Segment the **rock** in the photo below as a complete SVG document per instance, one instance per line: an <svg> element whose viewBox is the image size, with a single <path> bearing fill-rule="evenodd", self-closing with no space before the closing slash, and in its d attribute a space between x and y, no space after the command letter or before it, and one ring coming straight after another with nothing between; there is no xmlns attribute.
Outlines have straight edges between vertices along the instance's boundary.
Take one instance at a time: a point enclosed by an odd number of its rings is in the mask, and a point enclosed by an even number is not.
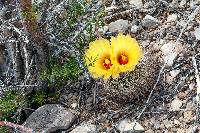
<svg viewBox="0 0 200 133"><path fill-rule="evenodd" d="M75 102L71 104L71 106L74 110L78 105L77 102Z"/></svg>
<svg viewBox="0 0 200 133"><path fill-rule="evenodd" d="M190 91L191 90L194 89L195 85L194 83L190 83L189 86Z"/></svg>
<svg viewBox="0 0 200 133"><path fill-rule="evenodd" d="M147 28L153 28L158 26L158 21L159 23L158 19L155 18L149 15L147 15L143 18L142 25L143 26Z"/></svg>
<svg viewBox="0 0 200 133"><path fill-rule="evenodd" d="M154 128L158 130L159 129L161 125L159 121L155 121L154 126Z"/></svg>
<svg viewBox="0 0 200 133"><path fill-rule="evenodd" d="M186 130L185 128L186 131L184 132L189 133L198 133L200 130L200 126L198 124L195 126L191 124ZM182 133L181 131L180 133Z"/></svg>
<svg viewBox="0 0 200 133"><path fill-rule="evenodd" d="M167 120L163 120L163 123L166 128L171 128L173 126L172 121Z"/></svg>
<svg viewBox="0 0 200 133"><path fill-rule="evenodd" d="M93 103L93 97L89 97L88 99L87 97L86 103L90 105L91 104Z"/></svg>
<svg viewBox="0 0 200 133"><path fill-rule="evenodd" d="M131 32L134 33L136 33L138 31L139 27L140 26L134 25L131 27Z"/></svg>
<svg viewBox="0 0 200 133"><path fill-rule="evenodd" d="M194 34L197 40L200 40L200 28L199 26L196 30L195 28Z"/></svg>
<svg viewBox="0 0 200 133"><path fill-rule="evenodd" d="M4 49L0 44L0 66L4 64L5 62Z"/></svg>
<svg viewBox="0 0 200 133"><path fill-rule="evenodd" d="M2 71L3 72L6 72L8 65L7 67L6 60L10 59L4 55L5 53L4 47L0 45L0 75ZM1 37L0 39L1 41Z"/></svg>
<svg viewBox="0 0 200 133"><path fill-rule="evenodd" d="M96 126L92 124L82 124L78 126L69 133L95 133L96 131Z"/></svg>
<svg viewBox="0 0 200 133"><path fill-rule="evenodd" d="M176 15L178 14L172 14L168 16L167 21L168 22L173 22L177 21L178 16Z"/></svg>
<svg viewBox="0 0 200 133"><path fill-rule="evenodd" d="M180 70L173 70L169 72L170 73L166 75L166 82L169 84L171 84L176 76L180 73Z"/></svg>
<svg viewBox="0 0 200 133"><path fill-rule="evenodd" d="M143 3L142 0L129 0L129 2L131 5L135 5L137 9L139 9L143 7Z"/></svg>
<svg viewBox="0 0 200 133"><path fill-rule="evenodd" d="M187 111L183 113L184 119L183 120L188 123L194 120L193 112L190 110L188 111Z"/></svg>
<svg viewBox="0 0 200 133"><path fill-rule="evenodd" d="M108 30L108 26L105 26L100 28L99 27L98 32L99 32L104 35Z"/></svg>
<svg viewBox="0 0 200 133"><path fill-rule="evenodd" d="M123 119L125 120L121 120L118 124L116 128L121 132L128 132L132 131L137 132L144 132L144 128L137 122L129 120L130 119Z"/></svg>
<svg viewBox="0 0 200 133"><path fill-rule="evenodd" d="M185 4L186 6L186 0L182 0L179 5L179 7L183 8L184 6Z"/></svg>
<svg viewBox="0 0 200 133"><path fill-rule="evenodd" d="M191 101L189 101L188 103L187 101L186 109L190 110L188 109L192 110L195 110L195 103Z"/></svg>
<svg viewBox="0 0 200 133"><path fill-rule="evenodd" d="M26 127L28 127L34 129L38 129L44 131L45 133L49 133L55 131L59 129L68 129L74 121L76 117L75 116L75 115L65 109L65 108L58 104L47 104L45 105L40 107L28 117L23 125Z"/></svg>
<svg viewBox="0 0 200 133"><path fill-rule="evenodd" d="M173 44L169 43L166 44L161 47L161 51L163 52L163 58L166 65L171 66L173 65L174 60L177 56L177 53L176 52L172 52L174 51L174 47Z"/></svg>
<svg viewBox="0 0 200 133"><path fill-rule="evenodd" d="M185 92L179 92L178 94L178 98L182 100L186 99L188 94L188 91L183 91Z"/></svg>
<svg viewBox="0 0 200 133"><path fill-rule="evenodd" d="M177 131L175 132L180 133L190 133L186 131L188 130L184 128L183 128L177 128Z"/></svg>
<svg viewBox="0 0 200 133"><path fill-rule="evenodd" d="M180 72L180 70L172 70L171 72L170 70L170 74L174 79Z"/></svg>
<svg viewBox="0 0 200 133"><path fill-rule="evenodd" d="M45 1L43 0L32 0L32 2L34 5L43 3Z"/></svg>
<svg viewBox="0 0 200 133"><path fill-rule="evenodd" d="M177 98L175 98L171 103L171 110L174 111L179 111L181 106L182 106L182 104L183 102Z"/></svg>
<svg viewBox="0 0 200 133"><path fill-rule="evenodd" d="M191 10L192 9L196 8L196 5L199 4L200 1L198 0L194 0L189 2L190 6Z"/></svg>
<svg viewBox="0 0 200 133"><path fill-rule="evenodd" d="M180 125L181 123L176 119L174 119L174 124L176 125Z"/></svg>
<svg viewBox="0 0 200 133"><path fill-rule="evenodd" d="M129 25L128 20L118 19L120 20L114 21L116 22L111 22L108 27L108 28L110 32L124 32L128 30Z"/></svg>
<svg viewBox="0 0 200 133"><path fill-rule="evenodd" d="M183 45L177 43L177 44L173 41L171 41L165 44L161 47L161 50L163 54L163 58L166 65L168 66L172 66L174 61L174 60L177 56L183 49Z"/></svg>

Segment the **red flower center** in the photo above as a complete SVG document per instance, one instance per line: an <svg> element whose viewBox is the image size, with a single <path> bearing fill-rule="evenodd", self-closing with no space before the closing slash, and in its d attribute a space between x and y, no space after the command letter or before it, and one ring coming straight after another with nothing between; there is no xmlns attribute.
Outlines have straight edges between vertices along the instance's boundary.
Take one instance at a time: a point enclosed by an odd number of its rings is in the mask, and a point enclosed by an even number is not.
<svg viewBox="0 0 200 133"><path fill-rule="evenodd" d="M127 55L123 54L121 54L118 59L118 63L119 61L120 65L124 65L128 63L128 59Z"/></svg>
<svg viewBox="0 0 200 133"><path fill-rule="evenodd" d="M111 60L106 58L103 63L103 65L106 70L110 69L111 65L112 67Z"/></svg>

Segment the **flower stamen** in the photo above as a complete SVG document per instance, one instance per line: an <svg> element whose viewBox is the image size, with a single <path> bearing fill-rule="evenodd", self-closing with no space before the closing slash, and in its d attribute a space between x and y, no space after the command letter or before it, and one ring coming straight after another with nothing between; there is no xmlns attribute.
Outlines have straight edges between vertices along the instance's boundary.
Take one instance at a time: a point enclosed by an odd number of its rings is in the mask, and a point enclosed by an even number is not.
<svg viewBox="0 0 200 133"><path fill-rule="evenodd" d="M128 63L128 59L127 55L123 54L121 54L118 59L118 63L119 61L120 65L124 65Z"/></svg>
<svg viewBox="0 0 200 133"><path fill-rule="evenodd" d="M108 59L106 58L103 63L103 65L106 70L110 69L110 68L112 65L110 59Z"/></svg>

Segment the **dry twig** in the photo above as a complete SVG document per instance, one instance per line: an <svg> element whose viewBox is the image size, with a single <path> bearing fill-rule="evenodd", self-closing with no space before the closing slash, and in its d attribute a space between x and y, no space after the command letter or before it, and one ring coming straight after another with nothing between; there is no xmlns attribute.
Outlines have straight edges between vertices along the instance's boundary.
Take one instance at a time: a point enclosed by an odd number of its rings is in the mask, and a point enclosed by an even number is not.
<svg viewBox="0 0 200 133"><path fill-rule="evenodd" d="M197 88L196 99L197 103L196 118L196 124L197 124L199 120L199 114L200 116L199 112L200 100L200 79L198 70L196 61L195 57L192 58L193 62L193 65L195 69L195 73Z"/></svg>
<svg viewBox="0 0 200 133"><path fill-rule="evenodd" d="M38 133L42 133L42 131L36 131L33 129L25 127L21 125L15 124L10 122L4 121L0 121L0 126L6 126L11 127L17 129L21 129L21 130L26 132L27 133L34 133L32 132Z"/></svg>

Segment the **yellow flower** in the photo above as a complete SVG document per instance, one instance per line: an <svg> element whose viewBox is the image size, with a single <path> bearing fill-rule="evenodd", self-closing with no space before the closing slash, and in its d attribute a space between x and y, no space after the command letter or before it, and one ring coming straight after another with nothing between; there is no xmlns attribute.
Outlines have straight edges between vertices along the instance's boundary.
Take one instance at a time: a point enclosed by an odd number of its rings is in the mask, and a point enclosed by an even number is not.
<svg viewBox="0 0 200 133"><path fill-rule="evenodd" d="M118 77L120 72L124 72L134 70L136 65L138 64L142 56L142 52L136 40L129 35L126 35L120 34L116 37L111 37L111 42L105 39L100 39L90 43L89 47L90 48L86 50L85 55L85 61L89 71L94 78L102 77L105 79L109 78L111 76L114 78Z"/></svg>
<svg viewBox="0 0 200 133"><path fill-rule="evenodd" d="M95 40L95 41L90 43L89 47L90 48L86 50L85 55L85 62L87 66L89 71L94 78L103 77L105 79L109 78L112 74L113 75L114 68L113 61L111 58L112 52L111 46L109 41L105 39L98 39L100 40Z"/></svg>
<svg viewBox="0 0 200 133"><path fill-rule="evenodd" d="M113 51L112 57L114 62L113 63L118 70L120 72L124 72L134 70L136 65L138 64L142 56L142 52L139 46L139 45L136 40L129 35L126 35L120 34L116 37L111 37L111 43L112 53Z"/></svg>

